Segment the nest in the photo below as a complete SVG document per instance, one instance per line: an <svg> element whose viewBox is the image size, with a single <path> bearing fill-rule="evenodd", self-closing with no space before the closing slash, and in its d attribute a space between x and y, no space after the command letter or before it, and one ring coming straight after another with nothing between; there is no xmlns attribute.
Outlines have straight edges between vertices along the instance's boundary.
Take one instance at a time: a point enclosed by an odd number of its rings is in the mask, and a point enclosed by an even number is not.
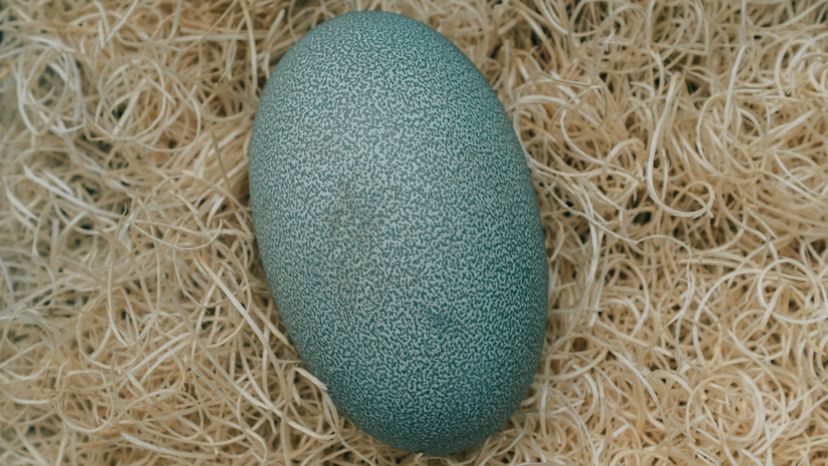
<svg viewBox="0 0 828 466"><path fill-rule="evenodd" d="M822 1L754 2L669 0L656 2L380 1L156 1L66 1L56 2L0 1L0 464L516 464L820 464L828 459L828 34L828 4ZM396 11L430 24L463 50L487 77L510 113L525 148L543 218L551 278L550 319L542 361L526 400L502 431L477 447L441 460L395 450L372 439L337 413L323 387L302 365L278 316L255 248L246 178L248 139L259 96L270 70L297 39L323 20L357 8Z"/></svg>

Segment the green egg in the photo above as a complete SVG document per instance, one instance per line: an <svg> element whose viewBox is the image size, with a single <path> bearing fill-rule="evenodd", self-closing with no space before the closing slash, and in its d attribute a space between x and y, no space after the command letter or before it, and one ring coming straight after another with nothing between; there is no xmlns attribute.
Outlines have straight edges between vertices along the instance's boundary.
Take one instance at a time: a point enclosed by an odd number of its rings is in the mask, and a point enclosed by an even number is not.
<svg viewBox="0 0 828 466"><path fill-rule="evenodd" d="M356 11L318 25L288 51L268 80L253 125L249 166L250 191L256 236L269 284L290 337L309 370L325 384L339 412L381 441L401 449L439 455L474 446L503 427L527 393L539 360L546 325L548 276L541 223L526 161L510 121L491 86L461 51L429 26L396 14Z"/></svg>

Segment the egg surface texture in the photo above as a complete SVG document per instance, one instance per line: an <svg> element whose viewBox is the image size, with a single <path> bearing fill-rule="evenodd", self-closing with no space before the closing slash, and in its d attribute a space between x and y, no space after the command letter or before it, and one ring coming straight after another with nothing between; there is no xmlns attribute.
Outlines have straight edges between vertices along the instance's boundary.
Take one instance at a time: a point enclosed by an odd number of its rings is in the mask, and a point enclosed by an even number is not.
<svg viewBox="0 0 828 466"><path fill-rule="evenodd" d="M393 13L358 12L339 16L316 27L289 50L271 75L257 110L250 147L249 179L256 236L269 284L290 337L309 370L323 382L339 412L382 442L410 451L444 454L472 446L503 427L526 394L538 363L546 325L548 275L540 219L524 154L503 107L485 79L461 51L429 26Z"/></svg>

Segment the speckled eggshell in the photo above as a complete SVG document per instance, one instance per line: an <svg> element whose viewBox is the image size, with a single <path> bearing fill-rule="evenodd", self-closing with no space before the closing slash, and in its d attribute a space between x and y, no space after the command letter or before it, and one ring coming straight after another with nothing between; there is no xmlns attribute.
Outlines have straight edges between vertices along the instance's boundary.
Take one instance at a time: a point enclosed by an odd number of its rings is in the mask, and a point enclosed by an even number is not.
<svg viewBox="0 0 828 466"><path fill-rule="evenodd" d="M340 413L383 442L410 451L444 454L477 444L501 428L525 396L539 360L546 323L548 277L540 219L525 158L506 112L486 80L460 50L429 26L393 13L357 12L337 17L316 27L289 50L270 77L256 114L250 149L249 178L256 237L271 289L291 338L310 371L323 381Z"/></svg>

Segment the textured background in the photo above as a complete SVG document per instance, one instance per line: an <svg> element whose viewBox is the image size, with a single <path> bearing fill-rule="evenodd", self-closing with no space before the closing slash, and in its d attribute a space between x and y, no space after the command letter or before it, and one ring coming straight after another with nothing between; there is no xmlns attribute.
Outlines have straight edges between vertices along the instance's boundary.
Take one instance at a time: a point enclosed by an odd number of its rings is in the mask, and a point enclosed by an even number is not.
<svg viewBox="0 0 828 466"><path fill-rule="evenodd" d="M828 37L828 3L820 1L706 2L685 1L411 2L129 2L0 2L0 449L0 464L289 464L549 463L556 464L824 464L828 459ZM259 94L270 69L286 49L314 25L341 12L365 8L394 10L431 24L462 49L484 73L512 115L528 155L543 216L552 287L545 352L528 398L503 431L481 446L443 461L391 450L364 435L334 411L323 390L298 361L271 300L253 242L246 175L248 137Z"/></svg>

